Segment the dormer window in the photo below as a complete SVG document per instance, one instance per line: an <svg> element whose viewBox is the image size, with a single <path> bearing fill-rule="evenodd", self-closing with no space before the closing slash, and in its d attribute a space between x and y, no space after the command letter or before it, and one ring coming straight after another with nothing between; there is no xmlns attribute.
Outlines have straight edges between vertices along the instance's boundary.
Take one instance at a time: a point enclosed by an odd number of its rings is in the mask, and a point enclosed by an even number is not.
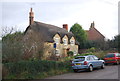
<svg viewBox="0 0 120 81"><path fill-rule="evenodd" d="M59 44L60 42L60 35L59 34L55 34L54 38L53 36L54 43Z"/></svg>
<svg viewBox="0 0 120 81"><path fill-rule="evenodd" d="M55 38L55 43L58 44L60 43L60 39L59 38Z"/></svg>
<svg viewBox="0 0 120 81"><path fill-rule="evenodd" d="M64 45L68 45L68 37L69 36L65 35L64 36L62 39L62 41Z"/></svg>
<svg viewBox="0 0 120 81"><path fill-rule="evenodd" d="M75 40L71 40L70 43L71 45L75 45Z"/></svg>
<svg viewBox="0 0 120 81"><path fill-rule="evenodd" d="M63 44L66 45L68 44L67 39L63 39Z"/></svg>

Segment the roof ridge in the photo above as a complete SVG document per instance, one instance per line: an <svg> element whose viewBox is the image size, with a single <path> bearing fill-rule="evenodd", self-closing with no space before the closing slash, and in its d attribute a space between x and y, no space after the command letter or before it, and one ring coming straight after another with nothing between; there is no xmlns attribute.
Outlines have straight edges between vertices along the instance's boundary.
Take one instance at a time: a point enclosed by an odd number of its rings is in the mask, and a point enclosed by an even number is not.
<svg viewBox="0 0 120 81"><path fill-rule="evenodd" d="M95 30L99 33L105 38L105 36L99 31L94 27Z"/></svg>
<svg viewBox="0 0 120 81"><path fill-rule="evenodd" d="M34 21L35 23L39 23L52 26L57 27L63 29L60 27L55 25L43 23L44 22Z"/></svg>

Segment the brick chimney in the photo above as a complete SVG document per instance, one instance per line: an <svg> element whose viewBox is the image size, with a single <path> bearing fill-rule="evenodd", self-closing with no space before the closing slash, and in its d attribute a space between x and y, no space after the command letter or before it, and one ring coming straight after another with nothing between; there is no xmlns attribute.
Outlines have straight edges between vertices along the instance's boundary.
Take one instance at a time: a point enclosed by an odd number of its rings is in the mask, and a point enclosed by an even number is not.
<svg viewBox="0 0 120 81"><path fill-rule="evenodd" d="M68 32L68 24L63 24L63 28L67 30Z"/></svg>
<svg viewBox="0 0 120 81"><path fill-rule="evenodd" d="M92 22L90 28L94 28L95 26L94 20L93 23Z"/></svg>
<svg viewBox="0 0 120 81"><path fill-rule="evenodd" d="M33 14L32 9L31 7L29 14L29 25L33 24L34 20L34 12Z"/></svg>

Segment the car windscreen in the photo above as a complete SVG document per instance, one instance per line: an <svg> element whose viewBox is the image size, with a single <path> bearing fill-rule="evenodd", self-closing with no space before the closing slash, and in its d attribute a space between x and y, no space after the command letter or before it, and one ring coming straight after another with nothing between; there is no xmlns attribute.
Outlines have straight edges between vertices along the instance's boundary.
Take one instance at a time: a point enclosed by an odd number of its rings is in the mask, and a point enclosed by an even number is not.
<svg viewBox="0 0 120 81"><path fill-rule="evenodd" d="M74 59L79 59L79 61L84 61L85 59L85 57L77 57Z"/></svg>
<svg viewBox="0 0 120 81"><path fill-rule="evenodd" d="M119 57L120 57L120 53L116 53L116 56Z"/></svg>
<svg viewBox="0 0 120 81"><path fill-rule="evenodd" d="M115 57L114 54L109 54L104 57L107 58Z"/></svg>

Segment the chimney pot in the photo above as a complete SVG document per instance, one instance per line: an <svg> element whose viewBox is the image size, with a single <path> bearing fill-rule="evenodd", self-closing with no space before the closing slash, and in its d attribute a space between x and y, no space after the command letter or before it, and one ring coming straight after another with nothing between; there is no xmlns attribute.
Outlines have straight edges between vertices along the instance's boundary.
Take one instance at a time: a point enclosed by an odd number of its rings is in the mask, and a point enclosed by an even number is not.
<svg viewBox="0 0 120 81"><path fill-rule="evenodd" d="M68 24L63 24L63 28L67 30L68 32Z"/></svg>

